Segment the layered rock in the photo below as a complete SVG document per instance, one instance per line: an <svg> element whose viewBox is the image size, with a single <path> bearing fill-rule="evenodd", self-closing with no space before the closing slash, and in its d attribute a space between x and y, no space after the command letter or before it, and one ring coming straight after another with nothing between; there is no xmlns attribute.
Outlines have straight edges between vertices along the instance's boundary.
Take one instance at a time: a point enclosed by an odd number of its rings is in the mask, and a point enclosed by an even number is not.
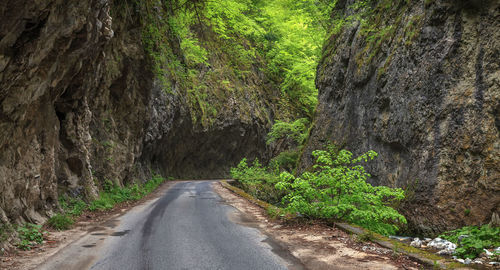
<svg viewBox="0 0 500 270"><path fill-rule="evenodd" d="M0 9L0 220L4 223L29 221L42 222L57 209L58 196L63 193L89 200L96 196L103 180L110 180L120 185L135 181L145 181L153 172L169 176L205 178L224 177L228 172L228 168L236 163L244 156L260 156L266 147L263 135L269 127L273 106L261 100L270 95L268 90L259 90L261 82L257 75L253 86L255 90L252 98L235 93L217 102L225 102L210 126L193 121L193 113L183 91L166 92L152 71L152 64L143 46L143 22L139 8L130 1L90 0L84 1L15 1L2 1ZM247 82L241 80L240 84L243 89Z"/></svg>
<svg viewBox="0 0 500 270"><path fill-rule="evenodd" d="M39 213L52 209L57 202L57 191L60 184L75 189L80 188L90 196L97 194L92 180L91 161L91 147L92 141L89 125L95 115L91 110L90 88L94 94L98 92L104 72L103 68L104 47L113 36L108 1L81 1L76 3L53 1L45 1L33 3L28 1L6 1L1 5L0 48L0 79L1 83L0 102L1 106L0 159L0 172L1 198L0 213L2 221L17 220L22 217L34 222L41 222L43 218Z"/></svg>
<svg viewBox="0 0 500 270"><path fill-rule="evenodd" d="M500 212L500 86L500 5L498 1L397 1L368 1L368 7L353 6L355 1L338 1L332 18L345 18L337 21L336 27L324 48L316 82L319 92L319 103L310 138L301 161L301 170L311 167L310 151L331 142L359 154L372 149L379 153L379 157L367 166L373 184L403 187L407 189L408 198L401 208L409 220L411 229L425 233L431 233L468 224L483 224L488 222L493 212Z"/></svg>

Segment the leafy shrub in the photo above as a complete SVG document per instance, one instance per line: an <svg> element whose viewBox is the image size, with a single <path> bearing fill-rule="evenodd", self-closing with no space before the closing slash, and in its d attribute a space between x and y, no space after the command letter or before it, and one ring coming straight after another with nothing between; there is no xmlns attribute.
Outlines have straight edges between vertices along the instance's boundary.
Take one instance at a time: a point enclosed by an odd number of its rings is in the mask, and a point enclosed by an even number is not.
<svg viewBox="0 0 500 270"><path fill-rule="evenodd" d="M37 225L29 223L28 223L23 226L18 228L17 230L19 234L20 241L17 246L21 249L25 250L29 250L34 246L37 244L41 244L42 243L44 239L43 237L43 233L41 229L41 225Z"/></svg>
<svg viewBox="0 0 500 270"><path fill-rule="evenodd" d="M485 250L482 249L494 248L500 246L500 227L491 227L488 225L484 225L480 227L476 226L469 226L465 227L455 230L443 233L440 237L457 244L459 246L455 251L454 255L461 258L467 258L474 259ZM458 237L463 235L468 236L459 241Z"/></svg>
<svg viewBox="0 0 500 270"><path fill-rule="evenodd" d="M303 173L300 177L296 177L286 172L281 173L280 180L276 185L277 189L288 192L283 199L287 211L300 214L306 217L311 218L342 220L364 227L376 232L386 235L396 233L399 223L406 223L406 219L391 206L404 198L404 190L397 188L391 188L384 186L373 186L365 181L370 176L359 163L363 161L367 162L378 155L374 151L370 151L356 158L352 158L352 153L346 150L336 151L315 150L312 155L317 159L313 167L316 171Z"/></svg>
<svg viewBox="0 0 500 270"><path fill-rule="evenodd" d="M240 162L236 168L231 168L231 175L233 179L237 180L243 190L257 198L268 202L272 204L279 203L284 195L284 192L277 190L274 186L279 180L278 175L270 171L270 169L261 165L258 159L254 160L253 164L249 166L245 157Z"/></svg>
<svg viewBox="0 0 500 270"><path fill-rule="evenodd" d="M78 198L74 198L64 195L59 197L59 203L64 213L74 216L80 216L88 207L87 203L85 203L82 199Z"/></svg>
<svg viewBox="0 0 500 270"><path fill-rule="evenodd" d="M291 123L286 122L278 121L272 126L271 130L268 134L268 138L267 143L269 144L277 140L284 138L290 139L299 144L299 145L303 143L307 136L307 131L309 123L309 120L305 118L301 118Z"/></svg>
<svg viewBox="0 0 500 270"><path fill-rule="evenodd" d="M284 151L279 154L270 161L270 167L273 168L283 169L289 171L293 171L296 165L300 153L300 149L295 150L285 151Z"/></svg>
<svg viewBox="0 0 500 270"><path fill-rule="evenodd" d="M65 230L69 229L74 222L74 221L71 216L70 216L67 214L61 214L59 213L49 219L48 222L47 222L49 226L57 230Z"/></svg>

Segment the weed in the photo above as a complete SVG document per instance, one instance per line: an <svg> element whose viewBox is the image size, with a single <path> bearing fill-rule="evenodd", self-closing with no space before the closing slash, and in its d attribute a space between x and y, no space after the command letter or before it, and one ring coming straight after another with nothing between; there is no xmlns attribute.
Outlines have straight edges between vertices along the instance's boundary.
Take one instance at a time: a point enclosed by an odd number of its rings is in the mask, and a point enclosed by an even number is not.
<svg viewBox="0 0 500 270"><path fill-rule="evenodd" d="M373 233L373 232L368 230L363 233L364 234L358 235L356 239L360 242L365 242L372 241L376 238L375 237Z"/></svg>
<svg viewBox="0 0 500 270"><path fill-rule="evenodd" d="M279 217L280 217L281 213L280 214L280 209L274 206L270 206L266 208L267 213L268 215L271 219L275 219Z"/></svg>
<svg viewBox="0 0 500 270"><path fill-rule="evenodd" d="M459 245L454 254L455 255L461 258L465 258L474 259L487 248L494 248L500 246L500 227L491 227L488 225L484 225L480 227L476 226L469 226L465 227L455 230L443 233L440 237L448 240ZM458 238L462 235L466 235L467 237L462 239L459 244Z"/></svg>
<svg viewBox="0 0 500 270"><path fill-rule="evenodd" d="M72 198L65 195L59 197L59 203L64 213L74 216L80 216L88 207L87 203L85 203L82 199L78 198Z"/></svg>
<svg viewBox="0 0 500 270"><path fill-rule="evenodd" d="M25 250L29 250L34 246L37 244L41 244L44 240L43 235L44 232L41 229L41 225L37 225L29 223L27 223L23 226L18 228L17 230L19 234L20 242L17 244L18 248Z"/></svg>
<svg viewBox="0 0 500 270"><path fill-rule="evenodd" d="M115 184L110 180L105 180L102 185L102 190L100 193L98 198L88 204L79 198L71 198L65 195L61 196L58 200L64 213L60 213L48 220L48 225L57 230L65 230L70 228L74 221L73 217L79 216L86 210L94 211L111 209L118 203L123 203L121 202L138 200L150 193L160 185L165 179L158 175L154 175L152 179L140 185L138 184L134 184L123 187L121 187Z"/></svg>
<svg viewBox="0 0 500 270"><path fill-rule="evenodd" d="M47 222L49 226L57 230L65 230L69 229L74 222L74 221L70 215L64 214L59 213L49 219L48 222Z"/></svg>
<svg viewBox="0 0 500 270"><path fill-rule="evenodd" d="M0 226L0 243L6 241L7 239L11 234L14 230L10 224L3 224L3 222Z"/></svg>
<svg viewBox="0 0 500 270"><path fill-rule="evenodd" d="M393 243L392 252L392 257L394 258L398 258L400 255L400 244L399 242L395 242Z"/></svg>
<svg viewBox="0 0 500 270"><path fill-rule="evenodd" d="M113 208L117 203L121 203L125 201L131 201L138 200L150 193L160 185L165 179L158 175L154 175L152 179L148 181L141 185L135 184L123 187L120 187L114 184L110 180L106 180L103 185L103 190L100 194L98 199L92 201L88 207L88 209L92 211L101 210L105 210Z"/></svg>

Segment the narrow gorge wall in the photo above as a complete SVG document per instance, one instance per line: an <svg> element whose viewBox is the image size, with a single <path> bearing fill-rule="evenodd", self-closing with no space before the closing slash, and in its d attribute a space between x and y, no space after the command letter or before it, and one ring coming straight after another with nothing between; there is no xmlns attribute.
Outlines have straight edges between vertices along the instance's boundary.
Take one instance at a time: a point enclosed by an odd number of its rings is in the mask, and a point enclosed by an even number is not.
<svg viewBox="0 0 500 270"><path fill-rule="evenodd" d="M187 96L187 90L177 86L173 78L159 78L153 67L153 61L143 45L145 21L140 16L145 8L155 16L161 18L159 1L117 1L105 0L63 1L55 0L39 1L9 0L0 2L0 220L4 223L27 221L42 222L57 209L58 195L64 193L89 199L97 195L101 183L108 179L120 184L147 180L154 171L167 176L212 178L225 176L229 168L245 156L260 158L266 147L263 135L270 126L274 105L266 101L274 90L264 86L265 78L257 70L245 79L233 78L229 80L242 91L230 91L210 101L217 110L213 116L214 121L207 124L197 120L197 112ZM162 81L170 81L171 89L166 90ZM147 3L152 5L146 8L137 3ZM214 67L225 63L212 63Z"/></svg>
<svg viewBox="0 0 500 270"><path fill-rule="evenodd" d="M483 224L488 222L493 212L500 212L500 3L496 1L365 1L366 7L356 1L339 0L332 17L335 24L330 37L323 51L323 57L319 65L316 83L319 90L319 102L313 128L301 162L302 171L312 165L310 151L332 142L358 154L372 149L380 154L368 167L372 183L409 188L408 200L401 208L409 220L410 228L419 232L430 233L470 224Z"/></svg>

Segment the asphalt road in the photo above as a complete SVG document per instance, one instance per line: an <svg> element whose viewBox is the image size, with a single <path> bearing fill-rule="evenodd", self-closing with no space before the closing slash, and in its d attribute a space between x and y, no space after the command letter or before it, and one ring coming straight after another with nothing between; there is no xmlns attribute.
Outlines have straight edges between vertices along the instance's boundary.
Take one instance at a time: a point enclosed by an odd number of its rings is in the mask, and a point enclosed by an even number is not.
<svg viewBox="0 0 500 270"><path fill-rule="evenodd" d="M256 269L301 269L301 266L294 262L293 257L256 229L241 224L242 214L230 206L226 205L212 189L212 181L191 181L177 183L161 197L134 208L122 216L92 229L88 234L56 254L36 269L112 269L122 270L131 269L227 269L233 270Z"/></svg>

